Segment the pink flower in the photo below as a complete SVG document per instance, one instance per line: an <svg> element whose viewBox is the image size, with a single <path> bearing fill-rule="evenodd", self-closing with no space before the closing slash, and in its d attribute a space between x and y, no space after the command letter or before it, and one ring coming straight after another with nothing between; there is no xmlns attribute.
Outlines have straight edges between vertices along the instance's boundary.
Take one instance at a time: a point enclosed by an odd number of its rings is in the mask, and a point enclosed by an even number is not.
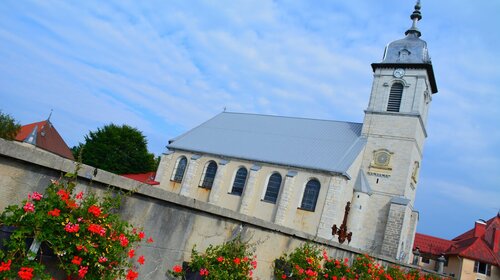
<svg viewBox="0 0 500 280"><path fill-rule="evenodd" d="M255 260L251 262L252 267L255 269L257 268L257 260L256 262Z"/></svg>
<svg viewBox="0 0 500 280"><path fill-rule="evenodd" d="M35 210L34 204L30 202L26 202L26 203L23 208L25 212L34 212Z"/></svg>
<svg viewBox="0 0 500 280"><path fill-rule="evenodd" d="M203 269L200 269L200 276L207 276L209 275L209 271L205 268L201 268Z"/></svg>
<svg viewBox="0 0 500 280"><path fill-rule="evenodd" d="M70 233L75 233L79 231L79 224L72 224L70 221L65 227L65 231L69 232Z"/></svg>
<svg viewBox="0 0 500 280"><path fill-rule="evenodd" d="M33 196L32 194L33 200L40 201L43 197L43 195L37 192L33 192Z"/></svg>
<svg viewBox="0 0 500 280"><path fill-rule="evenodd" d="M75 197L77 199L82 199L83 197L83 192L79 192Z"/></svg>
<svg viewBox="0 0 500 280"><path fill-rule="evenodd" d="M78 274L80 278L84 278L88 271L88 266L80 266L80 269L78 270Z"/></svg>
<svg viewBox="0 0 500 280"><path fill-rule="evenodd" d="M106 257L102 256L100 258L99 256L98 262L101 263L107 262L108 260Z"/></svg>

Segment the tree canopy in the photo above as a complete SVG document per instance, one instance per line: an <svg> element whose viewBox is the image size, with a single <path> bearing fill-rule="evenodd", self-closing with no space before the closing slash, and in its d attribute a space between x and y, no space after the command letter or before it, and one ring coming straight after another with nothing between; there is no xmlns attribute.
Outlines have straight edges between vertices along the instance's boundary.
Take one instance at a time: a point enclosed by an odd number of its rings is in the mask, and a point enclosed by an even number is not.
<svg viewBox="0 0 500 280"><path fill-rule="evenodd" d="M156 162L154 154L148 152L147 147L147 141L142 132L137 129L127 125L118 126L114 124L110 124L91 132L85 136L85 143L79 145L71 148L75 158L79 158L81 152L81 159L83 163L111 172L118 174L139 173L154 171L156 167Z"/></svg>
<svg viewBox="0 0 500 280"><path fill-rule="evenodd" d="M0 111L0 138L5 138L3 139L11 140L15 139L15 138L21 127L21 125L12 117L8 114L5 114Z"/></svg>

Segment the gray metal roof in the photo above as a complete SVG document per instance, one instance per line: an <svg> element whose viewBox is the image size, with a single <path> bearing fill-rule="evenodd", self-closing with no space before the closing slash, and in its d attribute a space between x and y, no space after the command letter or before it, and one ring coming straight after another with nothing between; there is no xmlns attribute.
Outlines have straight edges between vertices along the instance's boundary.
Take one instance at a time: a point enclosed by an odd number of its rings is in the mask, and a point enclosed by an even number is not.
<svg viewBox="0 0 500 280"><path fill-rule="evenodd" d="M371 195L373 192L371 187L365 174L364 175L364 171L361 169L358 174L354 187L354 191L369 194L367 195Z"/></svg>
<svg viewBox="0 0 500 280"><path fill-rule="evenodd" d="M431 60L428 52L427 43L423 40L418 37L416 33L409 33L405 38L398 40L392 42L388 44L385 50L384 57L382 63L400 63L404 64L409 63L423 63L430 64Z"/></svg>
<svg viewBox="0 0 500 280"><path fill-rule="evenodd" d="M223 112L195 128L169 141L168 148L223 156L267 163L339 173L349 177L347 170L366 144L366 139L361 136L362 123L358 123L265 115Z"/></svg>

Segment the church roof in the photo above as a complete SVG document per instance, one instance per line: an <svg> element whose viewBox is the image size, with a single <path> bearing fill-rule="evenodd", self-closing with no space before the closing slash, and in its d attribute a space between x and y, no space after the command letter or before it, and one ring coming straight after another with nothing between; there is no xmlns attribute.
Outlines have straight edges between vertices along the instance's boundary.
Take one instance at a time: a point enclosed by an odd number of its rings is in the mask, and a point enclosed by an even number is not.
<svg viewBox="0 0 500 280"><path fill-rule="evenodd" d="M267 163L339 173L349 177L347 170L366 144L366 139L361 136L362 123L358 123L300 118L228 112L223 112L195 128L178 137L170 140L168 148L174 150L184 150L199 153L203 153Z"/></svg>

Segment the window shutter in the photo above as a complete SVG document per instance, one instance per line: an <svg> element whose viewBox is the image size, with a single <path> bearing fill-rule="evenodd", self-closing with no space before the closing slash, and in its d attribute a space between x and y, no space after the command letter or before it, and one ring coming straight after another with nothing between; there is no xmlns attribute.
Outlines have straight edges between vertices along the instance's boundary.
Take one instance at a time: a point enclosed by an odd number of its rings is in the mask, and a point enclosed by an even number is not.
<svg viewBox="0 0 500 280"><path fill-rule="evenodd" d="M403 86L401 83L394 83L391 88L389 98L387 109L387 111L392 112L399 112L402 98Z"/></svg>

